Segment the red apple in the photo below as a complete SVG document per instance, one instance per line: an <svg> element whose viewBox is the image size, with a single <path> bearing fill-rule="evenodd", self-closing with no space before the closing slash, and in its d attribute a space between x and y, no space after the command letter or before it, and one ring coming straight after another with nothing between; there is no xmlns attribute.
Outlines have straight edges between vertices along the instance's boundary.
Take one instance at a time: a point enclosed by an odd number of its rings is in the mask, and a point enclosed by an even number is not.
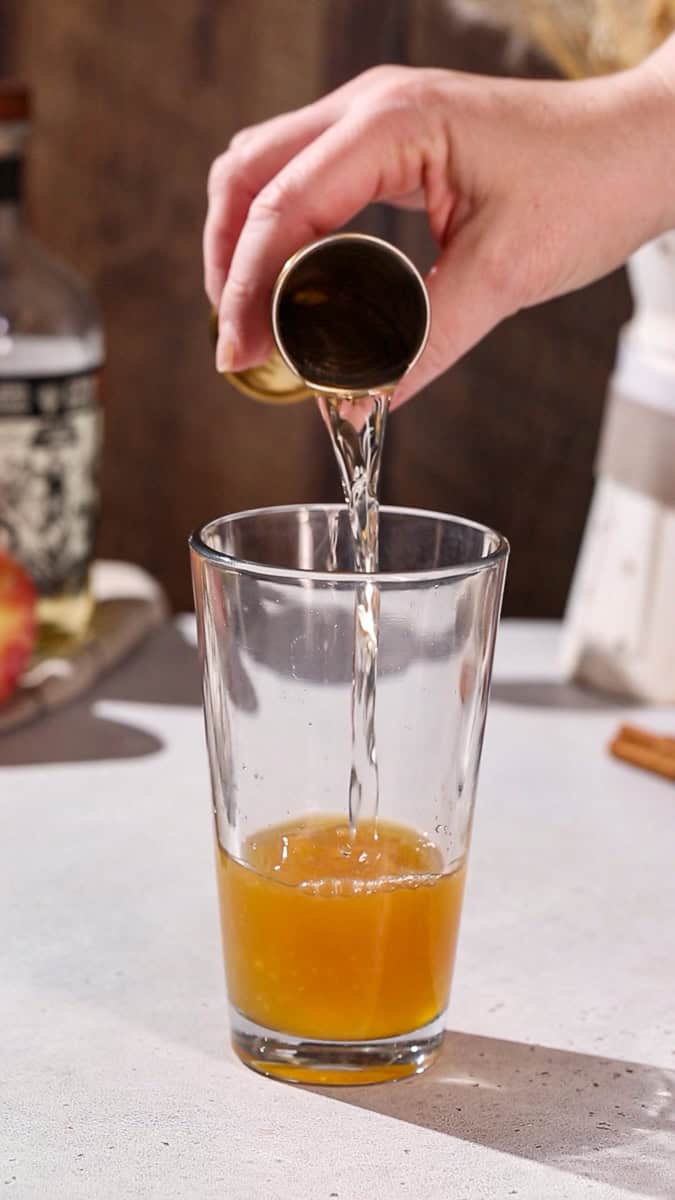
<svg viewBox="0 0 675 1200"><path fill-rule="evenodd" d="M28 663L34 647L36 636L36 613L37 597L34 584L24 569L6 553L0 550L0 703L8 699L15 689L20 675Z"/></svg>

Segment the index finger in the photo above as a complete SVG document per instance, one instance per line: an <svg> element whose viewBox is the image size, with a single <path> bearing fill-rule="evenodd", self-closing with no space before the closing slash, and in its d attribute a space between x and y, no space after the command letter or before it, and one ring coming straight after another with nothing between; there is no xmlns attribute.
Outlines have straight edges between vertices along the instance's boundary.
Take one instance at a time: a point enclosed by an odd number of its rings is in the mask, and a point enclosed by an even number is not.
<svg viewBox="0 0 675 1200"><path fill-rule="evenodd" d="M237 135L228 150L214 161L209 174L208 189L209 202L203 235L203 248L205 289L213 305L218 306L236 244L252 201L265 184L295 155L325 128L331 115L327 105L317 104L296 112L275 117L243 135Z"/></svg>
<svg viewBox="0 0 675 1200"><path fill-rule="evenodd" d="M213 305L218 306L235 247L252 201L262 188L296 155L344 113L345 107L359 97L380 87L390 68L380 68L356 77L310 104L292 112L283 113L235 135L228 150L216 158L209 173L208 188L209 203L203 238L205 289Z"/></svg>
<svg viewBox="0 0 675 1200"><path fill-rule="evenodd" d="M374 111L357 116L350 112L329 128L282 169L252 202L233 256L219 311L220 334L217 358L219 369L242 369L265 359L271 347L269 304L274 281L287 258L301 246L343 225L366 205L380 198L410 194L420 182L421 162L417 139L402 128L406 116L393 120L391 113Z"/></svg>

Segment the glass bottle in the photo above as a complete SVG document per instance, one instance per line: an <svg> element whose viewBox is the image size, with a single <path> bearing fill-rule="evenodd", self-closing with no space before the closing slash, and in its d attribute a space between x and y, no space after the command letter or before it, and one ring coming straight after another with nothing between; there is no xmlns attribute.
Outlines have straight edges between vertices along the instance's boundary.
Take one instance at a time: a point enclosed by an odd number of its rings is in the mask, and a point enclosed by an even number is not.
<svg viewBox="0 0 675 1200"><path fill-rule="evenodd" d="M103 337L96 306L88 288L71 268L54 257L33 238L25 227L21 204L24 149L30 125L30 94L24 86L0 84L0 545L24 565L38 588L41 647L48 650L63 638L81 637L87 630L94 605L89 583L98 505L98 473L102 428L99 400L99 380L104 357Z"/></svg>

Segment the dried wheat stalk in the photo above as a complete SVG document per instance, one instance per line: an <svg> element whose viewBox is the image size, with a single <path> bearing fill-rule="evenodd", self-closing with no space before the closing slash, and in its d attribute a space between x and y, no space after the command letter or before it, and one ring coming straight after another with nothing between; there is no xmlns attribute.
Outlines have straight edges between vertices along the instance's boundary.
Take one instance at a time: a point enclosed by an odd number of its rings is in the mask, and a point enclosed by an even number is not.
<svg viewBox="0 0 675 1200"><path fill-rule="evenodd" d="M465 16L507 28L515 35L539 46L567 76L580 77L621 69L637 64L675 29L675 0L454 0L454 8Z"/></svg>

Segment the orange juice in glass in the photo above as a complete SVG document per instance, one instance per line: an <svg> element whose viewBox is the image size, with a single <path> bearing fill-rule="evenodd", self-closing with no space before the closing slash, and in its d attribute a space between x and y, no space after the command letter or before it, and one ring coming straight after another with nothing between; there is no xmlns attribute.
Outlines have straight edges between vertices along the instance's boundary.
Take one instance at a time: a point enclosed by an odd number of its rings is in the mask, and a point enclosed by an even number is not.
<svg viewBox="0 0 675 1200"><path fill-rule="evenodd" d="M262 1073L292 1081L325 1084L371 1083L416 1073L432 1063L442 1040L456 946L495 635L507 556L506 542L487 528L454 518L399 509L380 509L380 560L387 568L371 578L379 590L380 612L376 723L379 782L379 810L349 822L346 799L352 743L349 721L354 601L364 579L349 569L347 511L340 505L260 510L215 521L193 535L191 542L204 686L204 701L215 815L217 872L232 1042L243 1062Z"/></svg>

